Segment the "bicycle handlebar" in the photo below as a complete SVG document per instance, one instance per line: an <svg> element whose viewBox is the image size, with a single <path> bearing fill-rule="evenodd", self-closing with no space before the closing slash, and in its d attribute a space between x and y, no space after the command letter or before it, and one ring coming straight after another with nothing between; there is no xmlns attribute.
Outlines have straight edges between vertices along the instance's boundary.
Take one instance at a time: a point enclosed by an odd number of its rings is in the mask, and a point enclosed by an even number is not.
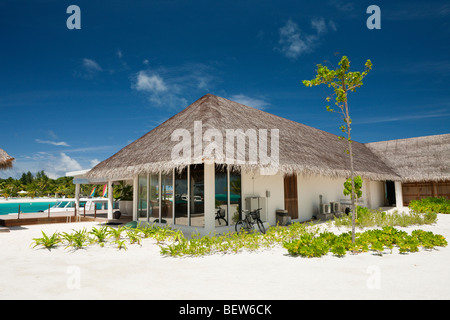
<svg viewBox="0 0 450 320"><path fill-rule="evenodd" d="M250 213L262 210L262 208L257 208L259 209L256 209L252 211L245 209L241 210L241 212L246 213Z"/></svg>

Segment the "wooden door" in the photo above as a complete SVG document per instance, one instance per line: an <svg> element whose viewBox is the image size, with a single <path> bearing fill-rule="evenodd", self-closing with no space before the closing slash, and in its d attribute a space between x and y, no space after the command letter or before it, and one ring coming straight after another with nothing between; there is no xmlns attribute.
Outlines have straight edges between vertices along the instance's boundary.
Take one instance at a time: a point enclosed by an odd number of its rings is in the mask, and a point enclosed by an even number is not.
<svg viewBox="0 0 450 320"><path fill-rule="evenodd" d="M295 175L284 176L284 194L285 210L287 210L289 215L292 219L297 219L298 217L298 206L297 183L297 176Z"/></svg>

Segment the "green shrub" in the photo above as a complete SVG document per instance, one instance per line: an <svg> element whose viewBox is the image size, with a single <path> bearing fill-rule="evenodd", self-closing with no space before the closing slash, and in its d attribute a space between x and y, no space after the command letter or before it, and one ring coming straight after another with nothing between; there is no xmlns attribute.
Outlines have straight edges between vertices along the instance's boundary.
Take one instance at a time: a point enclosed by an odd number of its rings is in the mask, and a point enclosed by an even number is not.
<svg viewBox="0 0 450 320"><path fill-rule="evenodd" d="M297 240L290 242L285 242L284 246L288 251L292 255L298 255L309 258L314 257L320 257L328 253L330 248L329 243L330 239L324 236L315 237L315 234L311 233L305 233Z"/></svg>
<svg viewBox="0 0 450 320"><path fill-rule="evenodd" d="M94 227L93 228L89 233L96 237L98 243L99 242L101 245L106 240L108 233L108 229L107 227L103 227L98 229Z"/></svg>
<svg viewBox="0 0 450 320"><path fill-rule="evenodd" d="M41 232L43 236L44 237L38 238L34 238L35 246L34 244L33 248L37 246L42 246L50 250L52 248L56 247L59 242L60 244L61 240L60 235L56 232L52 235L51 236L47 236L42 230Z"/></svg>
<svg viewBox="0 0 450 320"><path fill-rule="evenodd" d="M348 251L357 252L366 252L371 249L381 256L386 248L392 250L395 245L399 248L400 253L417 252L420 247L430 250L438 246L447 247L447 240L441 235L435 234L421 230L414 230L410 235L391 226L384 226L380 229L369 230L355 235L355 243L352 243L352 236L350 231L337 235L329 231L319 232L319 227L297 223L295 223L288 227L270 227L265 234L244 232L240 233L231 232L223 235L216 234L204 236L193 233L189 241L180 231L174 231L170 227L142 226L133 230L125 228L94 228L89 232L84 229L70 233L54 234L50 237L43 233L43 237L34 239L35 247L39 245L49 248L55 247L64 239L67 243L67 247L81 248L89 243L98 242L102 247L108 240L107 235L111 238L110 243L116 244L117 248L127 250L126 242L141 244L141 237L151 237L155 239L160 247L160 254L170 256L200 256L219 253L236 253L244 249L252 251L277 245L282 245L291 255L311 258L324 256L330 252L339 257L345 256ZM96 239L88 237L93 234Z"/></svg>
<svg viewBox="0 0 450 320"><path fill-rule="evenodd" d="M441 235L435 234L421 230L414 230L409 236L405 231L401 231L391 226L386 226L381 229L368 230L362 233L356 233L355 238L355 243L351 243L351 232L343 233L339 235L335 235L329 232L325 232L318 235L310 233L304 235L298 239L284 242L283 245L288 251L288 253L294 256L311 257L319 257L325 255L330 252L340 257L345 255L347 251L358 252L367 252L369 249L381 256L386 248L391 250L397 245L400 253L415 252L419 252L419 247L423 247L430 250L437 246L446 247L447 243L446 239Z"/></svg>
<svg viewBox="0 0 450 320"><path fill-rule="evenodd" d="M434 197L429 197L424 199L416 200L412 200L408 206L410 210L415 212L422 213L439 213L450 214L450 200L443 197L438 198Z"/></svg>
<svg viewBox="0 0 450 320"><path fill-rule="evenodd" d="M358 210L356 224L357 228L372 227L397 226L406 227L412 225L434 224L437 219L437 214L433 212L427 212L423 213L412 211L409 213L400 212L395 211L391 213L387 213L380 210L374 210L358 206ZM344 215L343 217L335 218L334 223L336 227L351 227L351 216Z"/></svg>

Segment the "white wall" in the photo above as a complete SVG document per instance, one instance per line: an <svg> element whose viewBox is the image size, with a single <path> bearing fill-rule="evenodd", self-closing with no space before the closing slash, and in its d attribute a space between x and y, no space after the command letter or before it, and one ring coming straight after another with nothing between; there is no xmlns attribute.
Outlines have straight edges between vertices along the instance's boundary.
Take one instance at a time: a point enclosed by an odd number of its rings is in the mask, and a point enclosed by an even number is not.
<svg viewBox="0 0 450 320"><path fill-rule="evenodd" d="M384 206L385 200L385 185L384 181L374 181L366 180L368 181L364 181L363 193L363 197L367 197L367 201L365 204L368 208L375 209L377 209Z"/></svg>
<svg viewBox="0 0 450 320"><path fill-rule="evenodd" d="M346 199L350 202L350 196L344 196L343 192L345 179L343 178L332 178L320 176L312 176L306 177L299 174L298 179L299 220L304 221L310 219L318 213L320 200L318 195L322 194L322 203L338 202L342 199ZM372 209L376 209L384 205L384 182L380 181L371 181L364 178L362 190L363 191L362 198L358 200L358 204Z"/></svg>
<svg viewBox="0 0 450 320"><path fill-rule="evenodd" d="M320 200L319 195L322 195L322 203L338 202L342 199L350 199L349 195L346 198L343 194L343 183L345 182L345 178L334 179L321 176L306 176L298 175L297 179L298 183L299 221L305 221L310 219L319 213L319 206Z"/></svg>
<svg viewBox="0 0 450 320"><path fill-rule="evenodd" d="M242 202L245 207L245 197L254 196L266 197L267 220L270 225L276 225L276 209L284 209L284 179L281 174L273 175L262 175L242 172L241 182ZM270 191L270 198L266 196L266 191Z"/></svg>
<svg viewBox="0 0 450 320"><path fill-rule="evenodd" d="M299 207L298 214L298 221L307 221L319 213L319 195L322 195L322 199L323 203L338 202L343 199L350 201L350 196L343 196L344 181L347 179L341 178L332 178L320 176L306 176L298 175L297 179L298 187L298 203ZM242 173L242 202L245 207L245 197L254 196L266 197L266 191L270 191L270 197L266 198L267 216L267 222L272 225L276 225L276 209L284 209L284 177L280 174L269 176L262 176L258 174L246 173ZM384 182L380 181L371 181L364 178L363 189L363 197L358 202L358 204L372 209L376 209L384 205Z"/></svg>

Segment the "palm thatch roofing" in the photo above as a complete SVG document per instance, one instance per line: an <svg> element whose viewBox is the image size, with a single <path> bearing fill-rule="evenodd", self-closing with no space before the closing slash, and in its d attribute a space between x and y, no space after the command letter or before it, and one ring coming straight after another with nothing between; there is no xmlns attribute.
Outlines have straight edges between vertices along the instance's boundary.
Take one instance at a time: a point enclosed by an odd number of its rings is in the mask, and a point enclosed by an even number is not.
<svg viewBox="0 0 450 320"><path fill-rule="evenodd" d="M194 121L201 121L203 135L207 129L217 129L223 134L223 150L226 151L226 129L242 129L245 133L246 129L267 129L269 138L272 129L279 129L279 162L278 171L284 174L322 175L333 177L350 177L349 155L345 152L348 147L347 141L339 140L336 135L259 110L215 95L207 94L177 114L96 166L86 175L90 178L103 178L114 179L129 178L137 174L146 173L171 172L174 168L181 169L187 165L171 158L172 148L180 142L171 140L171 134L177 129L185 129L194 137ZM374 180L398 180L399 178L393 170L386 165L363 144L353 141L354 165L356 174ZM252 164L248 163L232 165L233 169L247 171L261 169L261 163ZM271 155L271 138L267 143L268 150L266 154ZM194 155L194 143L192 143L192 158ZM215 158L215 163L226 163L219 161ZM191 163L196 163L194 158Z"/></svg>
<svg viewBox="0 0 450 320"><path fill-rule="evenodd" d="M14 158L10 156L2 149L0 149L0 170L2 170L7 169L12 167L12 163L14 159Z"/></svg>
<svg viewBox="0 0 450 320"><path fill-rule="evenodd" d="M440 181L450 180L450 134L444 134L440 135L426 136L412 138L368 143L365 145L374 153L379 157L402 178L402 182Z"/></svg>

